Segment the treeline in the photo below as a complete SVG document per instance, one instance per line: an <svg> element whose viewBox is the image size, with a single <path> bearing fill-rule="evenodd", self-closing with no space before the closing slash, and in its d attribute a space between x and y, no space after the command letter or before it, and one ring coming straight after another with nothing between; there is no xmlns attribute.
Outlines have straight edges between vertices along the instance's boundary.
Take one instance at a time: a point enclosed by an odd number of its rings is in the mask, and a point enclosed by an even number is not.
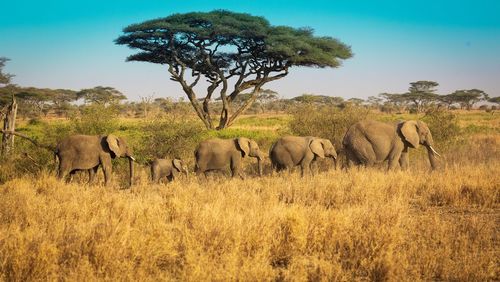
<svg viewBox="0 0 500 282"><path fill-rule="evenodd" d="M111 106L122 116L131 117L149 117L161 112L192 112L190 104L182 98L175 100L171 98L156 98L152 96L141 97L140 101L128 101L126 96L114 88L101 86L77 91L66 89L51 89L9 85L0 88L0 109L9 104L13 95L17 98L19 106L18 116L22 118L45 117L67 117L80 113L83 108L90 105ZM347 99L323 95L305 94L290 99L280 98L279 94L271 90L262 90L257 99L246 112L251 114L265 113L287 112L295 106L303 104L322 105L334 105L342 108L349 104L378 110L389 113L400 112L423 112L433 107L444 107L448 109L473 109L480 101L489 102L495 105L481 105L482 109L496 109L500 101L499 97L490 97L484 91L477 89L457 90L449 94L436 94L438 83L431 81L418 81L410 83L409 91L405 93L382 93L377 96L371 96L366 99L354 98ZM243 104L250 98L250 94L243 94L238 96L233 103L237 104ZM211 102L213 111L218 112L222 106L220 99L216 99Z"/></svg>

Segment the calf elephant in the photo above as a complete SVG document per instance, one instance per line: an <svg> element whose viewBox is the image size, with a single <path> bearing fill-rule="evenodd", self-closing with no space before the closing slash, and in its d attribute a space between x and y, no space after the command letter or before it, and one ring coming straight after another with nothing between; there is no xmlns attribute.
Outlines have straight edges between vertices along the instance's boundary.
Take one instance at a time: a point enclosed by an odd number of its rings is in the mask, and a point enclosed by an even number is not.
<svg viewBox="0 0 500 282"><path fill-rule="evenodd" d="M155 159L151 164L151 181L159 183L162 178L167 178L168 181L171 181L178 177L179 173L184 173L187 177L188 171L187 167L183 161L177 158L173 159L174 160L168 159Z"/></svg>
<svg viewBox="0 0 500 282"><path fill-rule="evenodd" d="M123 138L112 135L104 136L72 135L60 141L55 149L55 153L59 161L58 177L64 179L69 174L71 175L80 170L87 170L89 173L90 182L101 164L104 173L106 186L111 182L112 166L111 160L116 157L125 157L129 159L129 167L130 173L129 180L129 184L132 185L133 175L133 163L134 159L131 149Z"/></svg>
<svg viewBox="0 0 500 282"><path fill-rule="evenodd" d="M286 169L290 169L300 164L302 176L307 171L312 172L311 165L317 158L331 157L334 161L334 165L336 166L337 153L333 145L329 140L316 137L310 137L287 136L279 139L272 145L269 154L273 167L278 171Z"/></svg>
<svg viewBox="0 0 500 282"><path fill-rule="evenodd" d="M388 162L388 169L394 169L399 163L402 169L408 169L408 148L418 148L420 144L427 148L429 161L434 170L436 167L436 156L440 156L433 147L433 139L430 131L428 127L424 122L411 120L402 122L395 124L389 124L377 121L366 120L356 123L349 128L343 139L343 143L349 167L351 164L370 166L376 163L380 163L387 160Z"/></svg>
<svg viewBox="0 0 500 282"><path fill-rule="evenodd" d="M257 159L259 175L262 175L262 166L263 154L260 150L258 144L253 140L242 137L239 138L231 139L220 139L216 138L203 141L199 144L194 153L196 162L195 170L197 174L205 173L212 170L224 170L229 164L231 171L232 177L239 176L244 179L244 177L241 171L241 159L247 156L254 157Z"/></svg>

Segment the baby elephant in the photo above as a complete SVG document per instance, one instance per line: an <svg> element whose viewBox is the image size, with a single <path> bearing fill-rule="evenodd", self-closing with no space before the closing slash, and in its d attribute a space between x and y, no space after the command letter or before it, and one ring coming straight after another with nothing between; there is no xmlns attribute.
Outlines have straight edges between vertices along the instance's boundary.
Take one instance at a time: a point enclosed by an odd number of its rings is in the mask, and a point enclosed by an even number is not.
<svg viewBox="0 0 500 282"><path fill-rule="evenodd" d="M162 178L166 177L168 181L172 181L179 176L179 173L184 173L187 177L188 171L187 167L183 161L177 158L172 160L168 159L155 159L151 164L151 178L153 182L159 183Z"/></svg>

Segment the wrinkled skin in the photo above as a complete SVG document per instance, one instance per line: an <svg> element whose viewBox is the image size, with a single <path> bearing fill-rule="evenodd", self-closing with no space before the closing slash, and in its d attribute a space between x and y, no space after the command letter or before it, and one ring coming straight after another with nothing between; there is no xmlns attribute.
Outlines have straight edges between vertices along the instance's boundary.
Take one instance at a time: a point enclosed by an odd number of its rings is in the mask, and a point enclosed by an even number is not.
<svg viewBox="0 0 500 282"><path fill-rule="evenodd" d="M135 160L132 155L132 151L123 138L110 135L104 136L74 135L66 138L60 141L56 148L55 153L59 161L58 178L65 179L68 175L72 176L76 171L87 170L89 174L89 181L91 183L99 166L102 166L105 178L105 184L109 185L111 180L112 172L112 165L111 160L116 157L125 157L129 159L129 169L130 171L129 184L132 185L133 175L133 161Z"/></svg>
<svg viewBox="0 0 500 282"><path fill-rule="evenodd" d="M430 131L427 125L421 121L406 121L395 124L391 124L375 121L368 120L359 122L350 127L343 139L343 144L348 162L348 166L355 165L363 165L368 166L388 160L388 169L393 169L397 167L398 162L402 169L408 169L409 162L408 157L408 148L418 148L421 144L427 148L429 160L433 169L436 169L436 156L439 156L433 147L433 139Z"/></svg>
<svg viewBox="0 0 500 282"><path fill-rule="evenodd" d="M150 166L151 170L151 180L154 182L159 183L162 178L166 178L169 182L179 177L179 174L182 173L188 176L188 169L186 164L181 160L176 158L172 160L170 159L156 159L152 162Z"/></svg>
<svg viewBox="0 0 500 282"><path fill-rule="evenodd" d="M215 170L222 171L230 166L232 177L238 176L244 178L241 168L242 157L243 158L247 156L257 158L259 175L262 175L262 166L263 154L260 150L258 144L253 140L241 137L240 138L230 139L220 139L216 138L203 141L199 144L194 153L196 162L195 170L198 175L202 173L206 174L209 171Z"/></svg>
<svg viewBox="0 0 500 282"><path fill-rule="evenodd" d="M306 137L291 136L287 136L279 139L272 145L269 154L273 168L277 171L281 171L287 169L289 170L294 167L300 165L302 176L307 172L312 173L311 167L313 162L317 160L317 158L323 158L328 157L334 159L334 167L336 167L337 154L333 145L329 140L310 136Z"/></svg>

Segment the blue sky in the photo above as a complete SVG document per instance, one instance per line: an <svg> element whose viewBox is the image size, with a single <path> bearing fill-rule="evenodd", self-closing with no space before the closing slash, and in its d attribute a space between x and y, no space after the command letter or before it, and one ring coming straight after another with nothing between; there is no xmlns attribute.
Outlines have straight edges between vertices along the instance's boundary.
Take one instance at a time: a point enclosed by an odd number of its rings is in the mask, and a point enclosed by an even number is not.
<svg viewBox="0 0 500 282"><path fill-rule="evenodd" d="M440 83L438 92L444 94L459 89L479 88L494 96L500 96L500 4L498 0L455 1L445 0L398 1L392 0L366 1L343 0L319 1L222 1L114 0L108 1L18 0L1 2L3 14L0 18L0 55L11 58L5 70L16 75L13 82L23 86L80 89L99 85L115 87L133 100L152 95L156 97L184 97L180 85L169 80L166 67L149 63L125 62L125 58L135 51L116 45L112 41L121 34L121 29L127 25L176 13L225 9L266 17L273 25L308 26L314 28L317 35L333 36L351 46L355 56L336 69L316 69L296 68L285 78L265 86L288 98L306 93L363 98L385 92L406 92L410 81L433 80Z"/></svg>

